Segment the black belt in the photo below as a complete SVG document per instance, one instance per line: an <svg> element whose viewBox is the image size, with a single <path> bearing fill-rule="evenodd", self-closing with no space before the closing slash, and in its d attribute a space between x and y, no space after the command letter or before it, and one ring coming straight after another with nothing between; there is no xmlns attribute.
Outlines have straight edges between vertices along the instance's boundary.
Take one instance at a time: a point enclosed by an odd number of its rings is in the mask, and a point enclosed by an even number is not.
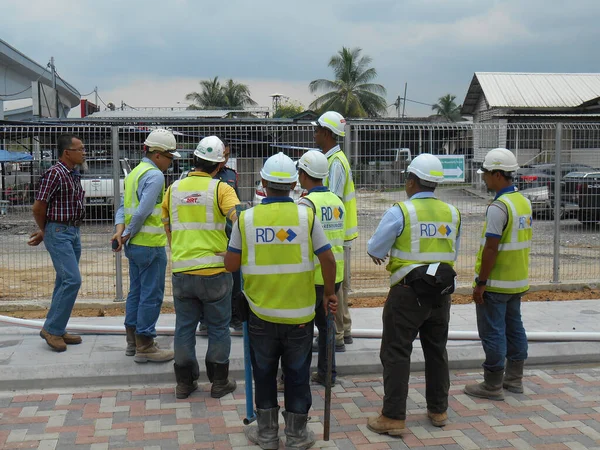
<svg viewBox="0 0 600 450"><path fill-rule="evenodd" d="M50 220L49 222L60 224L68 226L80 227L82 224L82 220L80 219L78 219L76 220L61 221L55 220Z"/></svg>

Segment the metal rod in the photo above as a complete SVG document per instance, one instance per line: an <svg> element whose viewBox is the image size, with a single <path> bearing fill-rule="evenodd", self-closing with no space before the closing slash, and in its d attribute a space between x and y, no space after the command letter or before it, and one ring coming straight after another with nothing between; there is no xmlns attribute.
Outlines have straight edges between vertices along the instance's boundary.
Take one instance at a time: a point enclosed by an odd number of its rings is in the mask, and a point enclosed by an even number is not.
<svg viewBox="0 0 600 450"><path fill-rule="evenodd" d="M256 416L254 411L253 388L253 380L250 353L250 346L249 337L248 322L244 320L243 325L244 355L245 381L246 409L246 417L242 420L246 426L256 420Z"/></svg>
<svg viewBox="0 0 600 450"><path fill-rule="evenodd" d="M404 96L403 98L402 115L402 119L404 119L405 115L406 96L407 94L407 82L405 82Z"/></svg>
<svg viewBox="0 0 600 450"><path fill-rule="evenodd" d="M120 204L121 193L120 192L120 178L121 170L119 142L119 127L115 126L111 126L111 146L113 169L113 204L114 208L113 213L113 217ZM116 271L115 289L116 289L114 302L122 302L125 300L123 296L123 284L122 261L122 252L118 252L113 254L115 255L115 273Z"/></svg>
<svg viewBox="0 0 600 450"><path fill-rule="evenodd" d="M326 377L326 383L324 405L324 440L329 442L330 428L331 402L332 375L334 350L335 342L335 329L332 311L328 311L327 318L327 349L326 356L327 360Z"/></svg>
<svg viewBox="0 0 600 450"><path fill-rule="evenodd" d="M562 137L562 123L556 123L555 148L555 161L554 194L554 245L553 268L553 277L552 282L555 283L560 283L560 229L561 215L560 213L562 204L561 191L561 159Z"/></svg>

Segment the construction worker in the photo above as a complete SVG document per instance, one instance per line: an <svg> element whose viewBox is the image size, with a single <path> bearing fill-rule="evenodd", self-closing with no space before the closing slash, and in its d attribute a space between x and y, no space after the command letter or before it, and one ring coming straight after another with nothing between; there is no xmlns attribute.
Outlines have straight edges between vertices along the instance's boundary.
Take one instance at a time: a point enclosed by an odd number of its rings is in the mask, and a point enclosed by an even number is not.
<svg viewBox="0 0 600 450"><path fill-rule="evenodd" d="M285 379L285 410L283 414L285 421L286 449L307 449L315 443L314 434L307 429L308 413L312 403L310 381L311 348L316 299L314 285L314 254L318 258L324 281L323 307L334 313L338 302L335 293L336 264L333 253L320 223L315 220L311 209L295 204L289 194L296 184L298 176L295 164L287 155L279 153L267 159L260 173L267 196L259 205L242 212L233 230L225 260L225 268L232 273L241 268L243 278L244 292L249 307L248 324L251 357L255 387L255 398L258 427L248 427L245 432L249 440L264 449L275 449L279 447L278 431L277 372L280 358Z"/></svg>
<svg viewBox="0 0 600 450"><path fill-rule="evenodd" d="M443 169L440 160L431 154L421 154L414 159L407 169L408 175L405 187L408 200L396 204L386 212L368 244L368 253L377 265L384 263L388 253L391 257L386 268L390 273L390 288L383 312L383 332L380 355L383 367L384 389L385 394L381 416L369 418L367 427L373 432L399 435L405 430L406 408L410 370L410 359L414 340L419 333L425 359L426 395L428 417L433 425L440 427L447 423L448 394L450 382L446 347L449 327L451 298L449 294L454 291L455 273L453 268L459 246L460 214L455 207L436 198L434 192L436 187L443 179Z"/></svg>
<svg viewBox="0 0 600 450"><path fill-rule="evenodd" d="M528 343L520 312L522 295L529 289L529 256L532 237L532 211L530 202L513 186L513 174L519 167L514 154L505 148L497 148L489 151L485 157L480 173L488 189L496 193L494 200L488 207L475 268L476 277L473 286L473 299L476 304L478 331L486 357L484 364L484 382L466 386L464 392L470 396L495 400L504 400L503 387L511 392L523 393L522 381L524 362L527 357Z"/></svg>
<svg viewBox="0 0 600 450"><path fill-rule="evenodd" d="M195 169L185 178L174 183L168 189L162 205L162 218L172 254L172 280L176 322L174 340L175 361L174 369L177 382L176 397L181 399L186 398L196 389L199 376L199 366L195 351L196 343L195 332L201 316L208 326L208 346L205 359L207 375L212 384L211 397L220 398L236 389L236 381L228 379L231 342L229 327L231 316L231 297L233 282L231 274L224 269L224 256L228 241L225 231L227 218L237 220L235 206L240 203L233 187L214 178L225 159L225 147L217 136L208 136L200 141L194 153L193 162Z"/></svg>
<svg viewBox="0 0 600 450"><path fill-rule="evenodd" d="M167 237L161 221L160 207L163 201L165 180L163 174L171 165L173 158L181 156L176 150L176 141L172 132L165 129L156 129L149 134L144 142L145 154L142 160L127 176L124 183L124 197L115 217L116 231L112 238L116 245L113 250L117 252L124 246L126 255L129 260L130 287L126 302L125 324L127 345L126 355L134 357L134 361L139 363L152 362L164 362L172 360L174 356L173 351L159 348L155 342L156 332L155 326L159 316L164 295L167 260L166 251Z"/></svg>
<svg viewBox="0 0 600 450"><path fill-rule="evenodd" d="M344 259L344 280L340 289L337 293L339 301L338 311L336 315L336 341L335 348L336 352L345 352L345 344L351 344L353 340L351 332L352 323L348 305L349 295L351 287L351 242L358 237L358 227L356 202L354 185L351 168L347 158L337 142L338 137L345 137L345 120L342 115L334 111L328 111L320 116L317 121L311 124L315 126L314 137L315 142L328 159L329 167L328 177L324 181L324 185L343 201L346 213L345 226Z"/></svg>
<svg viewBox="0 0 600 450"><path fill-rule="evenodd" d="M322 225L326 236L331 244L336 261L336 267L335 290L338 291L343 280L344 274L344 251L343 247L345 235L344 227L345 209L342 200L323 186L322 180L328 176L328 161L323 153L316 151L307 151L298 162L298 178L303 189L307 190L308 194L299 200L297 204L310 207ZM311 381L326 386L327 362L327 319L326 312L322 305L324 282L319 265L315 264L315 285L317 301L315 315L315 324L319 332L318 337L318 360L317 371L312 373ZM335 385L336 374L335 352L333 354L331 381Z"/></svg>

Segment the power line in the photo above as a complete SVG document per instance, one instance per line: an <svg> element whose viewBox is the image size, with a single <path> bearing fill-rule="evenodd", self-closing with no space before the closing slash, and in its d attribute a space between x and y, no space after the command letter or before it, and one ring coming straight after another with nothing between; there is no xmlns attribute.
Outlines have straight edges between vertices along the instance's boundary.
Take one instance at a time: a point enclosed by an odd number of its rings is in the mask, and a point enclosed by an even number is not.
<svg viewBox="0 0 600 450"><path fill-rule="evenodd" d="M98 98L107 109L108 109L108 107L106 103L104 101L100 96L101 95L97 94L98 96Z"/></svg>
<svg viewBox="0 0 600 450"><path fill-rule="evenodd" d="M93 90L89 93L85 94L79 94L83 97L84 97L88 96L92 94L96 91L95 89Z"/></svg>
<svg viewBox="0 0 600 450"><path fill-rule="evenodd" d="M426 103L409 99L408 98L404 100L406 101L423 105L428 106L435 106L432 104Z"/></svg>

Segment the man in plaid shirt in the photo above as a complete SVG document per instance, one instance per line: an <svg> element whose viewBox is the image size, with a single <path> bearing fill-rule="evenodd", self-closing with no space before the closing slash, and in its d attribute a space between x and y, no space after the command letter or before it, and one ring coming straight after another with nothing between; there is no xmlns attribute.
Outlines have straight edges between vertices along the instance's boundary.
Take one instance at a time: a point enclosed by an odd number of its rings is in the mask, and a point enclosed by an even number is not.
<svg viewBox="0 0 600 450"><path fill-rule="evenodd" d="M32 234L27 244L37 246L43 241L51 257L56 273L56 280L50 309L40 335L54 351L61 352L67 350L67 345L82 343L81 337L66 332L66 327L81 284L81 277L78 264L81 253L80 224L85 214L84 203L84 192L81 185L80 172L74 168L85 161L85 149L82 140L71 134L63 134L58 137L58 151L59 161L42 175L33 207L33 215L39 230Z"/></svg>

